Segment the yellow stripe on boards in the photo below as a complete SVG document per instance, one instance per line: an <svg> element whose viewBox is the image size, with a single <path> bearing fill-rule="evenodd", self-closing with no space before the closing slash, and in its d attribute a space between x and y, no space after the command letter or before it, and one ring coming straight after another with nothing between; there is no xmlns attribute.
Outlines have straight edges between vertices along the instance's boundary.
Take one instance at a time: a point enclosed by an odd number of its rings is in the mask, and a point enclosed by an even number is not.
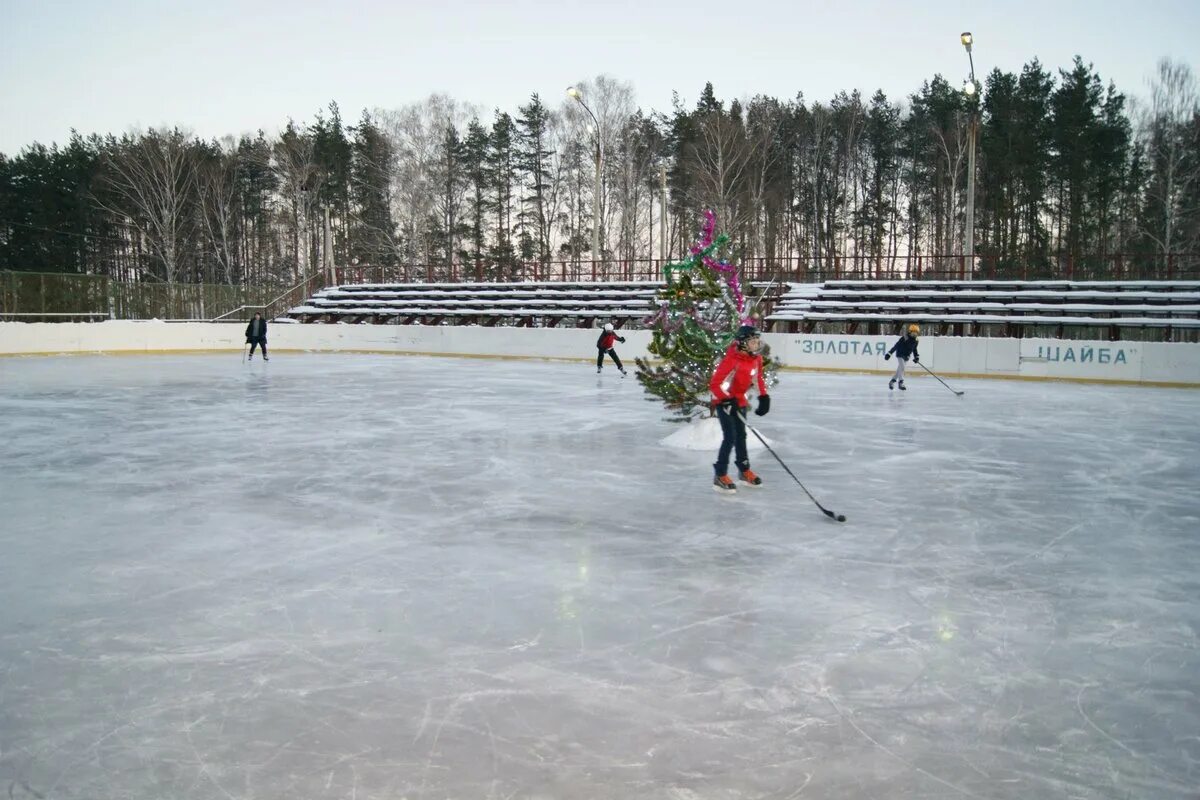
<svg viewBox="0 0 1200 800"><path fill-rule="evenodd" d="M991 374L948 372L944 373L938 372L938 376L944 378L984 379L989 380L1053 381L1095 384L1137 386L1171 388L1200 388L1200 382L1193 383L1185 382L1164 382L1060 376L1027 376L997 373ZM780 369L791 372L817 372L843 374L857 374L877 376L888 376L894 374L895 369L879 370L860 370L826 367L797 367L784 365ZM922 378L933 378L926 373L906 370L905 379Z"/></svg>

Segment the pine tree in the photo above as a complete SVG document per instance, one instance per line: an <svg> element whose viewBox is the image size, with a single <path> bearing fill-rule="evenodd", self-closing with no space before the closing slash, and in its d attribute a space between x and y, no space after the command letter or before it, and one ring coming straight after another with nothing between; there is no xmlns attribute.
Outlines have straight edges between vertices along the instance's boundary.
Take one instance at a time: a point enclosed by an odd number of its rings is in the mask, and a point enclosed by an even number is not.
<svg viewBox="0 0 1200 800"><path fill-rule="evenodd" d="M864 132L865 146L868 157L865 198L856 213L856 223L862 231L862 247L877 265L884 258L886 249L885 236L888 222L895 213L890 190L898 171L899 129L900 108L888 102L883 91L877 91L872 98L870 107L867 111Z"/></svg>
<svg viewBox="0 0 1200 800"><path fill-rule="evenodd" d="M494 211L496 215L496 234L491 254L492 260L501 271L501 275L508 277L515 264L515 251L513 245L512 204L514 189L517 182L516 171L516 144L517 130L512 118L507 112L499 112L493 124L485 163L495 199Z"/></svg>
<svg viewBox="0 0 1200 800"><path fill-rule="evenodd" d="M462 147L462 164L469 185L468 196L468 214L471 243L471 256L474 260L477 274L480 273L485 256L486 234L484 226L484 217L490 207L487 160L490 143L488 132L477 119L473 119L468 126L467 134Z"/></svg>
<svg viewBox="0 0 1200 800"><path fill-rule="evenodd" d="M738 326L752 321L738 279L737 268L717 256L730 240L727 234L721 234L714 239L715 215L707 210L702 236L684 261L664 266L666 286L658 295L658 309L646 322L654 331L648 351L664 363L653 367L645 358L637 358L637 378L647 393L661 399L671 413L670 421L685 422L698 417L711 416L709 381L716 366L731 345ZM764 379L773 386L778 363L764 355Z"/></svg>
<svg viewBox="0 0 1200 800"><path fill-rule="evenodd" d="M331 102L328 107L330 115L328 121L319 113L313 129L314 143L314 156L324 176L318 191L318 201L321 206L328 206L332 215L332 226L335 232L333 246L334 261L344 263L348 258L349 250L347 241L352 173L353 145L347 134L337 102Z"/></svg>
<svg viewBox="0 0 1200 800"><path fill-rule="evenodd" d="M553 151L550 145L551 112L541 103L538 93L534 93L528 104L519 108L519 116L517 120L517 168L530 192L523 200L524 207L519 215L522 232L522 258L536 257L540 260L549 259L551 224L548 195L553 178L550 167Z"/></svg>
<svg viewBox="0 0 1200 800"><path fill-rule="evenodd" d="M356 212L350 229L351 257L355 262L370 266L393 266L398 262L395 224L390 209L391 184L395 165L395 153L392 144L365 109L359 123L351 129L354 138L351 144L350 195Z"/></svg>
<svg viewBox="0 0 1200 800"><path fill-rule="evenodd" d="M1088 189L1093 180L1092 171L1094 167L1090 148L1101 106L1103 91L1099 77L1089 64L1085 65L1082 59L1076 55L1072 71L1060 70L1060 83L1051 96L1051 108L1053 116L1051 174L1057 185L1054 206L1058 254L1060 258L1080 256L1084 250L1090 221L1087 214Z"/></svg>
<svg viewBox="0 0 1200 800"><path fill-rule="evenodd" d="M237 205L243 214L238 228L242 231L241 260L247 266L243 279L248 283L273 283L281 278L273 271L279 256L278 240L272 228L272 218L275 207L274 199L279 187L278 177L271 167L272 145L261 130L256 137L243 136L239 141L237 152L238 160L238 194Z"/></svg>
<svg viewBox="0 0 1200 800"><path fill-rule="evenodd" d="M469 260L466 253L460 249L460 239L469 232L462 222L461 215L462 201L468 186L464 162L464 145L454 124L447 120L437 146L436 157L432 172L436 188L434 204L437 216L435 230L435 238L446 264L453 264L456 258L464 264Z"/></svg>

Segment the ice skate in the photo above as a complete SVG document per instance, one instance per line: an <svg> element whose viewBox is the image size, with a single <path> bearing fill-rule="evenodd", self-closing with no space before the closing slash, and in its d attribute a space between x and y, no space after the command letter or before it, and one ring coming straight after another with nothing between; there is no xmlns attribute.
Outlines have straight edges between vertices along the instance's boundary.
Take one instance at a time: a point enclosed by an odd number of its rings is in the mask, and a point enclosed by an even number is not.
<svg viewBox="0 0 1200 800"><path fill-rule="evenodd" d="M763 483L762 479L749 469L739 470L739 479L747 485L757 487L762 485Z"/></svg>
<svg viewBox="0 0 1200 800"><path fill-rule="evenodd" d="M736 493L736 486L732 480L728 475L721 475L715 477L713 481L714 490L723 493Z"/></svg>

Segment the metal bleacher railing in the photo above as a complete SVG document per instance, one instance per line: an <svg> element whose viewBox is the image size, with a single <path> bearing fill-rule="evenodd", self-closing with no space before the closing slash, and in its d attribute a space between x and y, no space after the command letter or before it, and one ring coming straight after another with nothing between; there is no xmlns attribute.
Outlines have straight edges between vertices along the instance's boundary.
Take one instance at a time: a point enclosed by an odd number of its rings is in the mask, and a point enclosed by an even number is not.
<svg viewBox="0 0 1200 800"><path fill-rule="evenodd" d="M972 270L969 259L962 254L936 255L915 254L886 256L848 255L794 256L736 259L743 280L766 281L777 278L785 282L808 283L848 279L881 280L983 280L987 279L1028 280L1200 280L1200 253L1175 253L1163 255L1113 253L1092 257L1061 256L1042 262L977 254ZM465 263L386 266L343 266L338 268L339 283L402 283L524 281L661 281L665 265L675 259L647 259L569 260L518 263L505 266Z"/></svg>
<svg viewBox="0 0 1200 800"><path fill-rule="evenodd" d="M1129 338L1174 341L1197 341L1200 334L1200 281L933 281L911 282L875 281L831 281L820 284L794 284L775 306L767 320L778 330L801 332L882 333L913 321L944 335L1122 339Z"/></svg>
<svg viewBox="0 0 1200 800"><path fill-rule="evenodd" d="M661 281L665 262L661 259L628 259L591 262L579 259L506 265L478 264L414 264L390 267L351 265L312 274L292 286L255 286L167 283L159 281L119 282L104 276L0 271L0 319L46 321L121 319L200 320L234 321L260 310L271 318L282 314L327 287L366 284L463 284L535 283L554 284L643 283ZM964 256L901 255L879 258L864 256L817 256L745 259L738 262L743 281L775 285L763 307L767 311L786 284L813 284L850 280L917 280L930 287L940 281L968 280L978 288L990 281L1037 280L1083 281L1087 279L1117 280L1127 284L1134 281L1200 280L1200 252L1164 255L1110 254L1095 258L1062 257L1046 263L1011 262L987 255L977 256L971 270Z"/></svg>

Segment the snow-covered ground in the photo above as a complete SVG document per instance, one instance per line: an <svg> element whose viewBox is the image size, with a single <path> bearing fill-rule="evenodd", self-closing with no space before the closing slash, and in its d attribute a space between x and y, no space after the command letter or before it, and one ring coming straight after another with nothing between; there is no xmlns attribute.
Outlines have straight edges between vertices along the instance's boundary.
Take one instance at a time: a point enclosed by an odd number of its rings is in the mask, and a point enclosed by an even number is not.
<svg viewBox="0 0 1200 800"><path fill-rule="evenodd" d="M764 450L752 455L767 485L727 499L710 490L712 454L662 445L674 429L633 379L584 364L280 353L267 364L215 356L0 359L0 791L9 798L826 798L1195 798L1200 775L1200 391L995 381L952 381L963 397L915 373L903 395L877 377L785 373L767 418L750 418L821 502L850 519L842 526L823 517Z"/></svg>

